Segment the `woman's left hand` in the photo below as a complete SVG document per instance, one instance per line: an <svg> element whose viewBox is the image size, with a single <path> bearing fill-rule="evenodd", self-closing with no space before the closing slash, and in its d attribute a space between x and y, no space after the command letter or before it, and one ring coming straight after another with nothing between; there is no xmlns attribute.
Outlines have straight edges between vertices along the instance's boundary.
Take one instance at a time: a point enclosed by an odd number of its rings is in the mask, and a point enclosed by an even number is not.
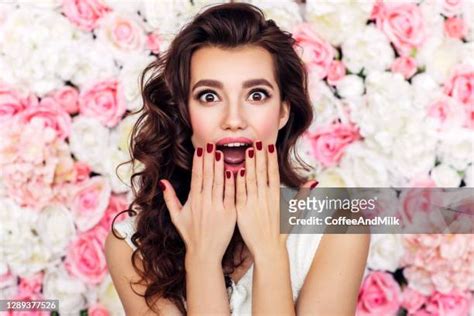
<svg viewBox="0 0 474 316"><path fill-rule="evenodd" d="M260 141L256 141L255 147L251 147L246 150L245 170L242 168L236 176L236 199L237 223L243 239L253 256L257 254L262 255L271 255L286 249L287 234L280 234L280 182L277 153L275 144L264 144ZM303 187L309 187L311 183L316 181L309 181Z"/></svg>

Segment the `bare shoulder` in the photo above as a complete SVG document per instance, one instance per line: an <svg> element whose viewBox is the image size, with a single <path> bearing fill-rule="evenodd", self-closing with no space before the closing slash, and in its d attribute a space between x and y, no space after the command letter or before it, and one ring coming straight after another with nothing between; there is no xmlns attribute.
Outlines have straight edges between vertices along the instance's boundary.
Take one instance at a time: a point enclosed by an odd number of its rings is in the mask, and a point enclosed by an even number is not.
<svg viewBox="0 0 474 316"><path fill-rule="evenodd" d="M324 234L321 240L309 271L306 277L305 281L298 298L296 307L297 315L354 315L356 307L358 294L364 273L370 244L370 234ZM341 297L345 298L341 304Z"/></svg>
<svg viewBox="0 0 474 316"><path fill-rule="evenodd" d="M142 296L136 294L136 292L142 295L146 289L145 285L136 284L130 283L139 281L141 279L132 264L132 256L133 250L125 241L118 238L110 231L105 241L105 251L108 268L116 290L119 296L125 311L127 315L158 315L150 310ZM160 299L156 304L156 309L160 311L160 315L182 315L174 304L168 300L164 299ZM137 268L142 269L143 267L140 257L136 255L137 259Z"/></svg>

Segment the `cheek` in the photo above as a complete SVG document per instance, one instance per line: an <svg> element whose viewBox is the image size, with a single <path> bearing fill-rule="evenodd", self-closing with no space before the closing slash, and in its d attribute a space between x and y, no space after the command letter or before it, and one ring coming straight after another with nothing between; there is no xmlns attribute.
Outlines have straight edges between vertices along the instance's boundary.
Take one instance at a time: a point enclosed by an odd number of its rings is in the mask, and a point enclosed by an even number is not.
<svg viewBox="0 0 474 316"><path fill-rule="evenodd" d="M254 112L253 119L253 125L257 135L255 135L265 143L272 143L276 142L277 134L278 136L279 118L276 111L267 112L269 111L265 111L257 116Z"/></svg>
<svg viewBox="0 0 474 316"><path fill-rule="evenodd" d="M197 111L190 110L190 118L193 134L191 140L194 146L197 147L199 146L202 147L206 144L209 139L212 139L212 116L206 115Z"/></svg>

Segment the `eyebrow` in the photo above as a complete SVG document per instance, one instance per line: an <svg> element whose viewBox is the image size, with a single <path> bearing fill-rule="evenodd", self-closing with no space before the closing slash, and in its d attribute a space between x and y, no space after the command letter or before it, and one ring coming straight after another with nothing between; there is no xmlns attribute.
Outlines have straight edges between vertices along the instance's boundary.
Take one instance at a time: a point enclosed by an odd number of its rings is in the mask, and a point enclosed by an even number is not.
<svg viewBox="0 0 474 316"><path fill-rule="evenodd" d="M192 91L201 86L207 86L222 89L223 87L223 83L219 81L215 80L207 79L204 79L200 80L193 86ZM272 89L274 89L273 85L267 80L262 78L258 78L260 79L254 79L248 80L243 82L242 86L243 88L247 88L258 85L264 85L269 87Z"/></svg>

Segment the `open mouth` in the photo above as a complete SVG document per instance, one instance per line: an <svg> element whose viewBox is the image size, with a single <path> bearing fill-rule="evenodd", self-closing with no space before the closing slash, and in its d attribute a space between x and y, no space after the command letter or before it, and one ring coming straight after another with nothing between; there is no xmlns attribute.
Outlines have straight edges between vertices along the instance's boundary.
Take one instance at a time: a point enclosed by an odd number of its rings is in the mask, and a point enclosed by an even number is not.
<svg viewBox="0 0 474 316"><path fill-rule="evenodd" d="M252 145L249 143L230 143L223 145L217 145L215 149L222 151L224 156L224 162L226 170L230 170L236 173L240 168L244 167L245 161L245 153L247 148Z"/></svg>

